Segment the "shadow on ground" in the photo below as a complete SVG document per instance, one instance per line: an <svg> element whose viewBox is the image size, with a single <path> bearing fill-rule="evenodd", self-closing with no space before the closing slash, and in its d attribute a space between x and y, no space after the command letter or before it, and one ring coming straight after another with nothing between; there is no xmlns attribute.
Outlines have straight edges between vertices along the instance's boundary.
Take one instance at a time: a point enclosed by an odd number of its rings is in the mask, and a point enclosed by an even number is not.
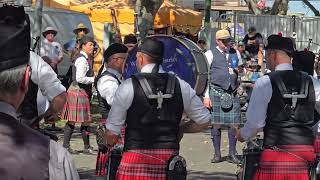
<svg viewBox="0 0 320 180"><path fill-rule="evenodd" d="M235 174L220 172L214 172L196 171L188 171L188 175L187 180L236 180L236 178Z"/></svg>
<svg viewBox="0 0 320 180"><path fill-rule="evenodd" d="M81 180L104 180L107 178L100 176L95 176L95 170L91 169L85 169L81 168L77 170L79 171L78 172Z"/></svg>

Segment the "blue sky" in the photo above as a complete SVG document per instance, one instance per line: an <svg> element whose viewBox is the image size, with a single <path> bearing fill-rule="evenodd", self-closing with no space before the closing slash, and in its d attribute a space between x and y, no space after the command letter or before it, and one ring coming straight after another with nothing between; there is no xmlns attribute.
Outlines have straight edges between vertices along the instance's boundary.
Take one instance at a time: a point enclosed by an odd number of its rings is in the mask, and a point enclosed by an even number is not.
<svg viewBox="0 0 320 180"><path fill-rule="evenodd" d="M313 12L306 6L304 4L302 1L289 1L289 11L287 12L292 13L292 12L295 13L303 13L307 16L314 16ZM320 0L315 0L317 1L310 1L311 5L312 3L320 12ZM268 0L267 3L268 4L270 4L274 1L272 0Z"/></svg>

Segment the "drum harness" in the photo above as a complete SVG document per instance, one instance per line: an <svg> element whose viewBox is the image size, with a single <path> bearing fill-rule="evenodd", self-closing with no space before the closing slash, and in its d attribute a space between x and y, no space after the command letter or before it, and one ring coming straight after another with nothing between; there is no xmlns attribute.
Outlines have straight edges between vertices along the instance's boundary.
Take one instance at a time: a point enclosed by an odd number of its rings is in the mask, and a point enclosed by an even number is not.
<svg viewBox="0 0 320 180"><path fill-rule="evenodd" d="M129 152L131 152L145 156L154 159L158 160L162 162L167 165L166 170L166 180L186 180L187 175L186 168L186 162L184 158L182 156L178 155L173 155L167 162L159 158L140 152L138 152L134 150L129 150ZM138 79L141 86L145 94L148 99L156 99L158 104L156 108L159 110L162 108L162 104L164 99L169 99L173 97L174 96L175 82L176 78L174 74L172 74L168 73L168 78L167 82L166 91L164 95L160 90L156 92L158 93L157 94L153 93L152 89L149 84L145 77L144 77L140 74L135 74L134 76ZM158 68L153 68L156 69Z"/></svg>
<svg viewBox="0 0 320 180"><path fill-rule="evenodd" d="M286 103L285 107L283 109L278 115L278 116L289 115L294 115L298 100L299 99L303 99L307 98L309 90L309 78L307 74L303 72L299 72L301 73L301 77L302 83L301 82L300 92L294 91L290 94L288 92L283 81L282 80L277 74L273 74L274 79L277 86L281 94L284 99L291 99L291 105L290 105ZM318 166L318 160L315 162L311 162L298 155L291 152L287 150L283 149L280 148L275 145L269 145L271 146L267 146L267 148L275 151L282 152L286 153L303 161L308 165L309 169L309 179L312 179L311 180L315 178L316 174L320 174L320 170Z"/></svg>

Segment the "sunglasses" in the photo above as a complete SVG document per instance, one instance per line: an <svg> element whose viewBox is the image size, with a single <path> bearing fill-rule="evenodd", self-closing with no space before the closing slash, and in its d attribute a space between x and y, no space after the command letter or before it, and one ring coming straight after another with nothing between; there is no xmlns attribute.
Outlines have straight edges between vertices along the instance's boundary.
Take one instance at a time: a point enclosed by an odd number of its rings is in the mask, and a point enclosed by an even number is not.
<svg viewBox="0 0 320 180"><path fill-rule="evenodd" d="M46 34L51 34L55 35L55 31L47 31Z"/></svg>
<svg viewBox="0 0 320 180"><path fill-rule="evenodd" d="M231 41L231 39L220 39L220 41L224 44L229 44Z"/></svg>
<svg viewBox="0 0 320 180"><path fill-rule="evenodd" d="M123 60L124 60L128 57L115 57L111 59L113 59L120 60L118 59Z"/></svg>

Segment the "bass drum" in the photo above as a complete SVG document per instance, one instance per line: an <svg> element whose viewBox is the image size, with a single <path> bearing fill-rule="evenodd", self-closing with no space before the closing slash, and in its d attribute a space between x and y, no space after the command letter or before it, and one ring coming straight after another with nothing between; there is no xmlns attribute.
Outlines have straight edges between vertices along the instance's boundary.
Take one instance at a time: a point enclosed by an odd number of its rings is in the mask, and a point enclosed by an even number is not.
<svg viewBox="0 0 320 180"><path fill-rule="evenodd" d="M164 53L164 57L162 66L165 72L172 72L176 74L180 78L184 80L189 83L191 87L195 89L197 95L202 96L206 90L208 77L208 63L206 58L204 54L200 48L192 41L184 37L169 36L163 35L157 35L153 36L149 36L148 38L152 38L163 42L165 46ZM125 79L130 78L133 74L137 73L136 63L136 59L137 47L135 47L129 54L126 64L124 73Z"/></svg>

